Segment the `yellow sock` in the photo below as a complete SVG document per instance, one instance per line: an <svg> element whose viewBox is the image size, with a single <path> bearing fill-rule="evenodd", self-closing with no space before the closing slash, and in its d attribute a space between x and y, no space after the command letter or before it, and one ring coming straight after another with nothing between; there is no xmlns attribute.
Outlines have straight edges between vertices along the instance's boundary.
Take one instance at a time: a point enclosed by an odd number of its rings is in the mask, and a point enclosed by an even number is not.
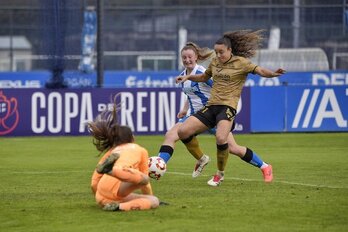
<svg viewBox="0 0 348 232"><path fill-rule="evenodd" d="M228 157L229 157L228 144L225 144L221 145L217 145L217 166L219 171L224 171L225 167L227 163Z"/></svg>
<svg viewBox="0 0 348 232"><path fill-rule="evenodd" d="M199 145L199 143L196 137L197 136L193 136L193 137L189 142L185 143L184 143L187 149L196 160L199 160L203 155L203 153Z"/></svg>

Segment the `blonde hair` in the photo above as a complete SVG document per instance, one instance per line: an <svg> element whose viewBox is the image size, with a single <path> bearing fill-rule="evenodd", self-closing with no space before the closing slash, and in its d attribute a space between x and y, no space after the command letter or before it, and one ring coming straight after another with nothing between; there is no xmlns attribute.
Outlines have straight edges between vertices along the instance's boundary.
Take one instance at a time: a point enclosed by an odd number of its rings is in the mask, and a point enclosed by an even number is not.
<svg viewBox="0 0 348 232"><path fill-rule="evenodd" d="M215 56L215 51L207 47L201 48L196 44L193 42L187 42L185 46L181 49L181 53L182 52L185 50L193 50L197 56L197 62L202 62L206 60L212 56L214 54Z"/></svg>

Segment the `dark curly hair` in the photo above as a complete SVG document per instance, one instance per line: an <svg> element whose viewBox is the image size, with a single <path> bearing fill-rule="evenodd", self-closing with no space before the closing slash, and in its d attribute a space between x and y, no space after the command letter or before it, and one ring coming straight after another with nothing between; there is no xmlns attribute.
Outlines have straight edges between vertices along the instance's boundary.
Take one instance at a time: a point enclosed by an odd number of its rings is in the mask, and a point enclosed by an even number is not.
<svg viewBox="0 0 348 232"><path fill-rule="evenodd" d="M263 38L262 34L265 30L259 30L255 31L249 30L237 30L239 31L235 31L225 32L223 36L214 43L217 44L223 44L232 49L232 53L235 55L240 56L247 58L251 58L251 57L255 56L257 50L261 47Z"/></svg>

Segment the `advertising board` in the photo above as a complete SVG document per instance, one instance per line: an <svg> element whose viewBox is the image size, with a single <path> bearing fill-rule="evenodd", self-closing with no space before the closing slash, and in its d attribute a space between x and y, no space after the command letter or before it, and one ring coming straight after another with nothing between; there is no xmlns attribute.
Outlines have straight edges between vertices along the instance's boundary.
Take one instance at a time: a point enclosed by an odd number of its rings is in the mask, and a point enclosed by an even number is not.
<svg viewBox="0 0 348 232"><path fill-rule="evenodd" d="M135 134L163 134L177 122L176 116L186 99L180 88L104 88L102 89L92 88L86 89L62 89L58 90L36 89L6 89L0 91L0 136L57 135L88 135L86 123L91 121L101 112L110 106L111 99L117 95L116 101L121 104L118 116L120 124L130 126ZM243 133L249 132L249 100L248 89L245 93L245 106L240 105L237 119L236 132Z"/></svg>

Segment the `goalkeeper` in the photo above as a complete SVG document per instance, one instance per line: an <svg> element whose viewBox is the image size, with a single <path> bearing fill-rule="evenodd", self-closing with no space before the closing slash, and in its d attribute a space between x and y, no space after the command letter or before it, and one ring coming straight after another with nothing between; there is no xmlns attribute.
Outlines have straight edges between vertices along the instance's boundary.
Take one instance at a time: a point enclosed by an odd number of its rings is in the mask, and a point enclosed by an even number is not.
<svg viewBox="0 0 348 232"><path fill-rule="evenodd" d="M100 160L92 176L91 185L91 189L95 196L96 201L105 211L119 211L142 210L157 208L160 203L157 197L153 195L152 188L149 181L148 172L148 151L134 142L134 137L130 128L126 126L122 126L117 123L116 104L114 103L112 112L107 110L103 112L92 122L88 123L88 128L94 139L94 144L99 152L106 152ZM142 194L133 192L140 189Z"/></svg>

